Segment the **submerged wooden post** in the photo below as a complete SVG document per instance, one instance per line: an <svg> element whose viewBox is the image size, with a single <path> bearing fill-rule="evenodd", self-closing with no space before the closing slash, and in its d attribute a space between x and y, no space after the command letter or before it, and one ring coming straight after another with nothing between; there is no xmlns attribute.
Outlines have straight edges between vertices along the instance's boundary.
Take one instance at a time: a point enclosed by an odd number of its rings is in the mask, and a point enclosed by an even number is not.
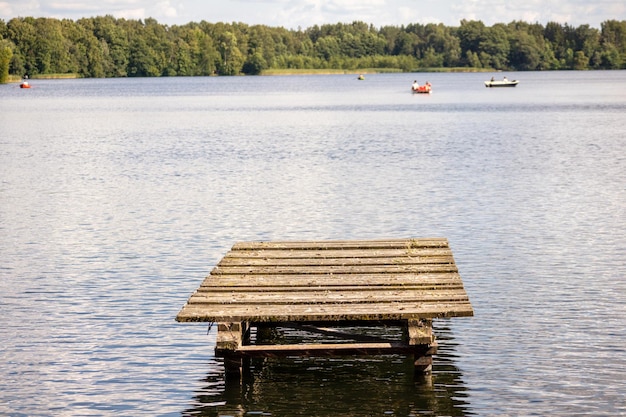
<svg viewBox="0 0 626 417"><path fill-rule="evenodd" d="M408 341L409 345L429 345L433 342L435 338L432 331L432 319L409 319L407 327L408 327Z"/></svg>
<svg viewBox="0 0 626 417"><path fill-rule="evenodd" d="M244 328L245 324L241 322L222 322L218 324L218 330L216 344L216 351L219 352L235 351L242 345L244 336Z"/></svg>
<svg viewBox="0 0 626 417"><path fill-rule="evenodd" d="M224 365L226 374L241 375L242 373L244 364L241 356L235 353L243 346L244 340L248 337L249 326L247 322L223 322L218 324L218 329L215 352L217 357L224 357Z"/></svg>
<svg viewBox="0 0 626 417"><path fill-rule="evenodd" d="M426 374L432 372L432 356L436 351L437 345L435 341L435 337L432 330L432 319L409 319L407 325L407 337L409 345L416 347L414 355L414 369L416 374Z"/></svg>

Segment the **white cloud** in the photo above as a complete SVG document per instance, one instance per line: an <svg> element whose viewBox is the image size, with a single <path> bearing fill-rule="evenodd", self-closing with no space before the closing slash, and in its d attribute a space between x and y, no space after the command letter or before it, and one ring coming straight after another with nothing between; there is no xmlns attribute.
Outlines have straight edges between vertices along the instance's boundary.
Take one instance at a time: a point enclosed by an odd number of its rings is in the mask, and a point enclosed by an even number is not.
<svg viewBox="0 0 626 417"><path fill-rule="evenodd" d="M0 2L0 19L4 16L8 16L13 17L22 16L22 17L31 15L38 12L40 5L38 1L34 0L27 0L22 2L18 1L11 0L11 1Z"/></svg>
<svg viewBox="0 0 626 417"><path fill-rule="evenodd" d="M178 12L176 8L171 5L169 1L162 1L155 4L155 18L162 17L169 19L178 17Z"/></svg>
<svg viewBox="0 0 626 417"><path fill-rule="evenodd" d="M12 13L12 9L10 4L7 2L0 2L0 16L4 16L9 15Z"/></svg>
<svg viewBox="0 0 626 417"><path fill-rule="evenodd" d="M117 10L107 14L110 14L117 18L122 18L130 20L144 19L150 16L146 16L146 8L137 8L135 9L131 9Z"/></svg>
<svg viewBox="0 0 626 417"><path fill-rule="evenodd" d="M423 0L418 2L414 0L156 0L104 0L97 1L80 0L5 0L0 2L0 19L6 20L19 16L50 17L75 19L108 14L129 19L142 19L152 17L165 24L184 24L192 21L227 22L238 22L295 28L299 26L303 28L318 24L359 21L370 23L377 27L385 25L405 25L411 23L441 23L456 27L462 19L483 21L487 25L518 20L543 23L554 21L573 25L588 24L597 28L602 21L610 19L626 20L626 3L622 0L557 0L548 2L544 0L526 0L522 2L511 2L503 0Z"/></svg>

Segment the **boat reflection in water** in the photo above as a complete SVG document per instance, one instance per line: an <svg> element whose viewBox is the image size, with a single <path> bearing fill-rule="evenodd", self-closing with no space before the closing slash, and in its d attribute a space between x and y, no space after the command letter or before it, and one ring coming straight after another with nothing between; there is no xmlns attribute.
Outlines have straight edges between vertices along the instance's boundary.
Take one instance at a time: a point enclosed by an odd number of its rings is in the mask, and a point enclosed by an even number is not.
<svg viewBox="0 0 626 417"><path fill-rule="evenodd" d="M414 376L412 358L405 355L382 355L378 356L257 358L251 359L249 370L240 377L225 378L223 367L214 365L205 380L207 386L194 397L195 406L182 414L188 416L242 416L246 415L289 416L347 416L392 415L400 416L435 415L464 416L469 414L461 372L454 364L454 343L445 320L436 320L435 329L439 346L438 353L434 356L433 371L429 376Z"/></svg>

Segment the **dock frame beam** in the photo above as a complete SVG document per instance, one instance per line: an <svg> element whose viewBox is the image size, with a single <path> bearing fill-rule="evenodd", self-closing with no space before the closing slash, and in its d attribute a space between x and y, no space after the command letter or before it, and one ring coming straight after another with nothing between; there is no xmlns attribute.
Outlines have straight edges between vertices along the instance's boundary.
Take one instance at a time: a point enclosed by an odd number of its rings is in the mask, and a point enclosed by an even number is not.
<svg viewBox="0 0 626 417"><path fill-rule="evenodd" d="M413 355L414 369L416 375L430 374L432 370L432 355L436 353L437 345L432 329L432 319L412 319L403 321L383 322L337 323L325 322L319 323L309 322L267 323L232 322L218 323L217 341L215 351L216 357L223 357L226 375L241 375L249 363L249 358L258 357L302 356L339 356L352 355L401 354ZM278 331L278 328L293 328L314 333L351 339L351 343L287 344L266 344L272 337L272 333ZM370 326L402 326L402 340L391 340L360 334L354 334L341 331L342 326ZM256 328L256 344L250 344L251 328ZM260 339L263 344L257 344Z"/></svg>

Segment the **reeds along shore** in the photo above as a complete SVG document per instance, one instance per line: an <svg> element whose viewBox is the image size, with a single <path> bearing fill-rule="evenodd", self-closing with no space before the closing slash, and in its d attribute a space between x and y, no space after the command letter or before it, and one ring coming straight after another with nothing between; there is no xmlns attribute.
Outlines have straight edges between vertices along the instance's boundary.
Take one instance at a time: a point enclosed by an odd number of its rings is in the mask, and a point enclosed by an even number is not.
<svg viewBox="0 0 626 417"><path fill-rule="evenodd" d="M83 78L78 74L71 73L67 74L40 74L32 76L28 76L28 79L72 79ZM14 75L9 75L7 81L9 83L14 83L22 81L25 78Z"/></svg>
<svg viewBox="0 0 626 417"><path fill-rule="evenodd" d="M356 70L324 69L270 69L262 71L259 75L269 76L302 75L330 75L353 74L372 74L395 73L401 73L406 72L400 69L380 68L368 68L370 69ZM493 69L456 67L457 68L424 68L416 72L433 73L471 72L497 72ZM29 79L73 79L84 78L77 74L72 72L67 74L38 74L33 76L29 76ZM16 83L23 80L23 78L15 75L8 75L7 83Z"/></svg>

